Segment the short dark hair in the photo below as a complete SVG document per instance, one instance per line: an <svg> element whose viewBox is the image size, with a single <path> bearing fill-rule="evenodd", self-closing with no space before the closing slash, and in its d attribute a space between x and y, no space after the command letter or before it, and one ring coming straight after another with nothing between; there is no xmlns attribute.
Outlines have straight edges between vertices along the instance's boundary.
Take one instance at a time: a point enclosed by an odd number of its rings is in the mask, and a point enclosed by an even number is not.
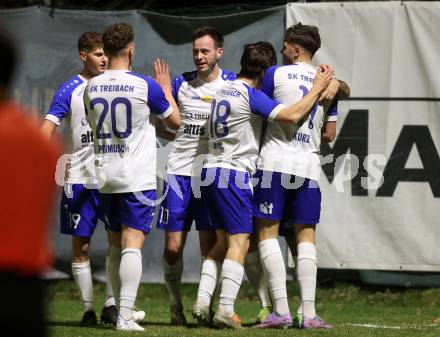
<svg viewBox="0 0 440 337"><path fill-rule="evenodd" d="M277 59L275 50L273 46L268 42L263 42L261 41L256 43L246 44L244 48L240 63L241 67L240 71L239 76L245 77L253 79L263 76L265 70L269 67L277 64Z"/></svg>
<svg viewBox="0 0 440 337"><path fill-rule="evenodd" d="M94 50L96 48L102 48L103 46L102 34L98 32L85 32L79 37L77 47L78 45L78 51L81 52L90 52Z"/></svg>
<svg viewBox="0 0 440 337"><path fill-rule="evenodd" d="M134 41L134 31L132 26L126 23L118 23L110 26L106 28L102 36L104 48L104 52L108 55L115 55L125 48L126 48L128 44Z"/></svg>
<svg viewBox="0 0 440 337"><path fill-rule="evenodd" d="M222 34L214 27L210 26L205 26L195 29L193 32L193 42L197 39L198 39L204 36L209 35L214 41L216 48L222 48L224 43L224 39Z"/></svg>
<svg viewBox="0 0 440 337"><path fill-rule="evenodd" d="M12 35L2 26L0 26L0 51L1 49L0 58L0 88L5 89L9 88L12 80L18 59L18 53L17 48L15 43L10 36Z"/></svg>
<svg viewBox="0 0 440 337"><path fill-rule="evenodd" d="M321 45L321 41L318 27L310 25L303 25L300 21L299 23L288 28L285 33L284 38L284 42L291 44L297 44L303 47L313 55L314 55Z"/></svg>

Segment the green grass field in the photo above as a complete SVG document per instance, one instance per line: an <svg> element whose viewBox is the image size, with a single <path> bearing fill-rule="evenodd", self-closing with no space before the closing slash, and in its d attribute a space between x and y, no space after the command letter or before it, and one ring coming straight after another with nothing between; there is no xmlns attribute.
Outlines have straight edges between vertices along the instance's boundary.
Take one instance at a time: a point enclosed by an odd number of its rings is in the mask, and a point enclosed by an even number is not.
<svg viewBox="0 0 440 337"><path fill-rule="evenodd" d="M169 309L167 292L163 285L155 284L143 284L139 287L137 306L146 312L146 318L143 324L146 329L143 333L128 333L116 332L109 326L99 325L92 328L77 327L82 313L82 307L79 301L73 281L57 281L49 283L48 291L49 309L49 330L52 336L137 336L141 335L154 336L194 337L227 336L345 336L350 337L389 336L410 337L425 336L440 337L440 325L433 324L432 320L440 315L440 289L401 289L371 288L357 285L343 284L321 285L317 294L317 309L321 317L334 325L334 329L327 331L307 331L294 329L282 330L257 330L249 328L259 308L255 295L246 283L242 286L236 308L246 328L238 331L224 330L215 330L197 327L189 312L196 293L196 285L183 285L183 299L189 324L189 328L174 328L169 325ZM104 301L105 284L95 283L95 307L99 312ZM291 295L298 293L296 283L289 282L290 305L292 311L296 309L298 298Z"/></svg>

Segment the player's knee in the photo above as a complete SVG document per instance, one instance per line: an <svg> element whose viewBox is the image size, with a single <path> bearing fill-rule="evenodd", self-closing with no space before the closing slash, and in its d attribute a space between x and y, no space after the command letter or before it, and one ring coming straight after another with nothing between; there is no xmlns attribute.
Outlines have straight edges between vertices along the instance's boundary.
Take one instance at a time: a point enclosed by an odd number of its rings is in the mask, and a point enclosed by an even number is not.
<svg viewBox="0 0 440 337"><path fill-rule="evenodd" d="M73 250L73 255L72 253L73 259L78 260L77 262L84 262L88 260L89 258L89 245L87 244L80 246Z"/></svg>
<svg viewBox="0 0 440 337"><path fill-rule="evenodd" d="M167 242L164 253L164 255L167 261L178 261L182 256L183 252L183 248L182 243L174 241L170 241L172 242Z"/></svg>
<svg viewBox="0 0 440 337"><path fill-rule="evenodd" d="M178 254L173 252L165 251L164 255L164 259L168 265L173 265L180 261L182 257L182 254Z"/></svg>
<svg viewBox="0 0 440 337"><path fill-rule="evenodd" d="M89 259L88 255L80 254L76 255L75 253L72 257L72 262L77 263L83 263L88 261Z"/></svg>
<svg viewBox="0 0 440 337"><path fill-rule="evenodd" d="M206 244L200 244L200 251L202 256L207 256L210 251L216 244L215 242L211 244L204 243Z"/></svg>
<svg viewBox="0 0 440 337"><path fill-rule="evenodd" d="M72 260L75 262L84 262L88 260L89 256L89 242L87 239L79 238L74 238L72 246Z"/></svg>
<svg viewBox="0 0 440 337"><path fill-rule="evenodd" d="M234 241L231 241L229 244L228 250L233 250L243 252L245 255L248 251L249 247L249 240L238 240Z"/></svg>
<svg viewBox="0 0 440 337"><path fill-rule="evenodd" d="M262 219L258 219L256 223L257 233L257 241L260 242L265 240L277 238L278 236L279 222L270 220Z"/></svg>
<svg viewBox="0 0 440 337"><path fill-rule="evenodd" d="M219 238L216 242L213 247L217 248L218 249L226 251L228 247L228 243L226 239L224 238Z"/></svg>
<svg viewBox="0 0 440 337"><path fill-rule="evenodd" d="M211 250L209 249L213 248L217 241L217 236L216 232L212 231L200 230L199 233L199 243L201 248ZM222 237L219 237L220 240L222 240Z"/></svg>

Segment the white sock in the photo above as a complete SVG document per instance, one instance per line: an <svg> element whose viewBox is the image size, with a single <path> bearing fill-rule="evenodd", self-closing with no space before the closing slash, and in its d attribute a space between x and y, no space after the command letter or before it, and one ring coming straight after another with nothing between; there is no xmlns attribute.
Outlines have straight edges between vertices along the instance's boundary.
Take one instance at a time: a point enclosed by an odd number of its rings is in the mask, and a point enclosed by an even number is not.
<svg viewBox="0 0 440 337"><path fill-rule="evenodd" d="M304 242L298 244L297 248L298 252L297 269L297 277L300 289L300 293L301 301L300 308L298 308L298 312L307 317L312 318L316 317L315 302L316 287L317 267L317 251L316 246L312 243Z"/></svg>
<svg viewBox="0 0 440 337"><path fill-rule="evenodd" d="M203 261L200 280L197 297L197 302L209 306L215 290L217 283L218 275L220 271L220 263L214 260L207 259Z"/></svg>
<svg viewBox="0 0 440 337"><path fill-rule="evenodd" d="M142 274L142 257L140 249L130 248L126 248L122 252L119 274L121 282L120 301L120 315L126 320L132 319L132 309L134 305L138 289Z"/></svg>
<svg viewBox="0 0 440 337"><path fill-rule="evenodd" d="M244 269L241 264L233 260L225 259L222 266L221 275L221 289L219 305L219 312L224 315L229 316L233 316L235 312L234 309L234 304L238 294L242 281L244 273Z"/></svg>
<svg viewBox="0 0 440 337"><path fill-rule="evenodd" d="M283 316L289 313L288 301L287 300L286 277L286 270L281 250L277 239L268 239L261 241L258 245L261 262L267 278L270 291L270 297L272 298L273 310L278 316Z"/></svg>
<svg viewBox="0 0 440 337"><path fill-rule="evenodd" d="M176 263L172 265L168 265L164 258L163 261L164 278L166 287L168 291L169 296L171 305L181 305L181 297L180 288L181 280L183 269L183 259L181 259Z"/></svg>
<svg viewBox="0 0 440 337"><path fill-rule="evenodd" d="M84 311L88 311L93 310L93 287L91 271L90 262L88 259L86 262L71 262L72 273L77 287L84 305Z"/></svg>
<svg viewBox="0 0 440 337"><path fill-rule="evenodd" d="M262 307L271 307L272 303L270 298L269 291L264 273L261 263L259 253L257 249L255 251L248 253L245 262L245 267L244 265L246 275L251 285L255 290L258 294L260 301Z"/></svg>
<svg viewBox="0 0 440 337"><path fill-rule="evenodd" d="M297 313L303 314L302 313L303 310L302 307L301 299L299 299L299 305L297 311ZM294 261L295 267L296 268L297 268L297 263L298 259L297 261L297 256L292 256ZM295 274L296 280L298 283L297 274L297 269L296 270L295 268Z"/></svg>
<svg viewBox="0 0 440 337"><path fill-rule="evenodd" d="M115 304L119 310L119 302L121 283L119 275L120 264L121 260L121 253L122 249L120 247L112 246L111 245L108 257L109 263L106 267L106 271L110 281L114 296Z"/></svg>
<svg viewBox="0 0 440 337"><path fill-rule="evenodd" d="M115 300L113 295L113 291L110 278L110 273L109 268L111 268L110 265L110 259L108 255L106 258L105 267L106 265L106 300L104 306L107 307L114 305L115 305Z"/></svg>

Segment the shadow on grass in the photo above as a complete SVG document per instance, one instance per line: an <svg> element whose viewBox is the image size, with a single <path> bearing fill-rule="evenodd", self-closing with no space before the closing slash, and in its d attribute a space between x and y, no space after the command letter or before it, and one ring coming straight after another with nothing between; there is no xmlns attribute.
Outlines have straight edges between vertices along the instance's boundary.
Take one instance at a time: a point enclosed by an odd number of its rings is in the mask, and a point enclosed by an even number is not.
<svg viewBox="0 0 440 337"><path fill-rule="evenodd" d="M200 326L196 323L187 323L187 325L185 326L174 326L167 322L159 322L149 321L145 321L141 323L140 324L140 325L145 326L164 326L178 328L186 328L191 329L196 328L200 328ZM207 326L206 328L208 328Z"/></svg>
<svg viewBox="0 0 440 337"><path fill-rule="evenodd" d="M51 320L46 322L47 327L72 327L79 328L104 329L108 329L113 330L113 326L109 324L99 324L91 326L80 326L78 322L72 321L57 321ZM138 324L145 327L148 326L160 326L175 327L170 324L171 323L163 322L148 321L144 321ZM189 329L196 328L200 327L195 323L189 323L184 327ZM182 326L176 326L176 328L185 328Z"/></svg>
<svg viewBox="0 0 440 337"><path fill-rule="evenodd" d="M55 321L51 320L46 322L46 326L51 327L69 327L82 328L101 329L112 329L112 325L101 325L99 324L91 326L80 326L78 322L72 321Z"/></svg>

